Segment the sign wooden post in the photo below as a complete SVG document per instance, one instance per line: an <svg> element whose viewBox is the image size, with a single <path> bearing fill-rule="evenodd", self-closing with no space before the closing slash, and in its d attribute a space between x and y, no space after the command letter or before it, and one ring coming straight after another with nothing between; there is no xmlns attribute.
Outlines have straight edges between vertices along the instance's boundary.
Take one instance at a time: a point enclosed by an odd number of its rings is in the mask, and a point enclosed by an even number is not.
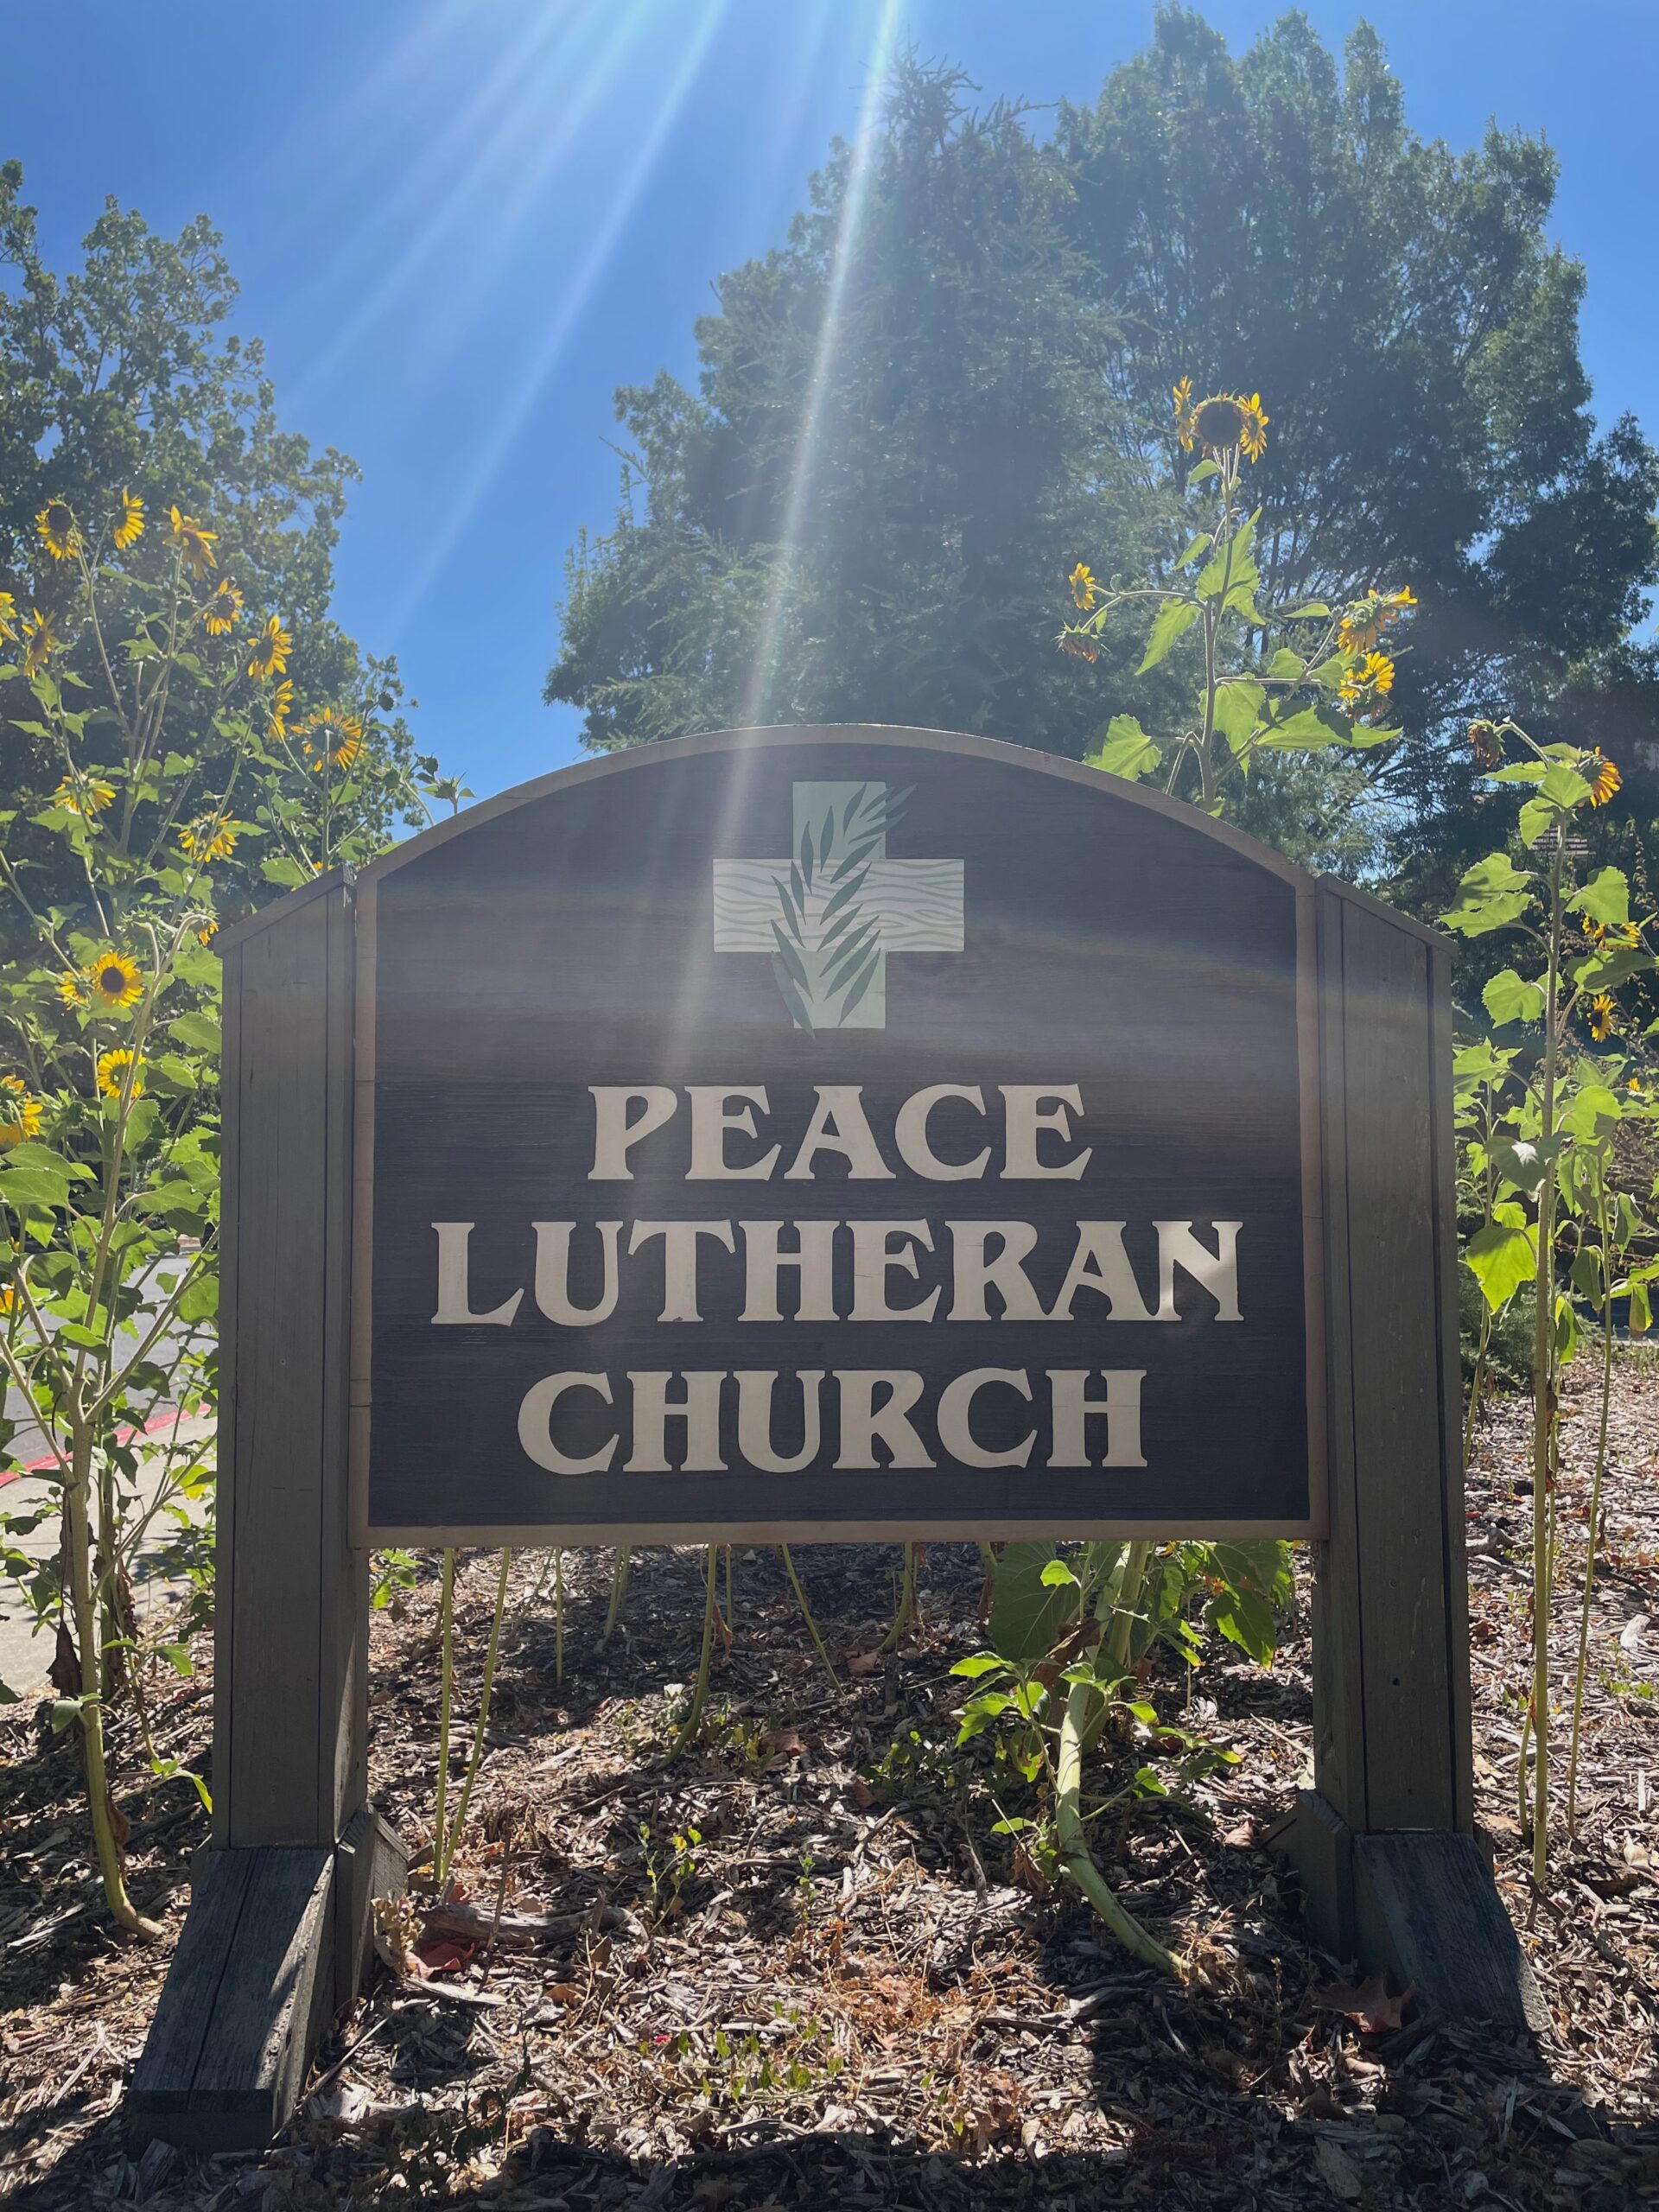
<svg viewBox="0 0 1659 2212"><path fill-rule="evenodd" d="M1526 2018L1529 1985L1472 1837L1451 1127L1449 956L1433 933L1181 805L1050 755L940 733L861 727L727 733L610 757L506 793L391 852L353 880L326 877L226 935L225 1227L214 1836L129 2103L141 2129L200 2146L263 2142L291 2107L317 2034L359 1984L372 1897L402 1881L401 1852L366 1801L366 1561L372 1544L1291 1535L1317 1542L1315 1777L1283 1830L1324 1942L1407 1974L1440 2008Z"/></svg>

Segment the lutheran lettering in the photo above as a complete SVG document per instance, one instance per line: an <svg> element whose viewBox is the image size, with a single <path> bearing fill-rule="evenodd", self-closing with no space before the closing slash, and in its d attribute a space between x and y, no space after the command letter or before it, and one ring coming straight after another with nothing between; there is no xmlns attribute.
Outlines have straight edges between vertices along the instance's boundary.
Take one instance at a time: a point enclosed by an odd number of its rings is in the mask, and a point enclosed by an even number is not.
<svg viewBox="0 0 1659 2212"><path fill-rule="evenodd" d="M1025 1219L751 1218L532 1221L530 1282L474 1284L469 1220L436 1221L435 1326L511 1327L535 1313L560 1328L593 1328L660 1299L659 1324L848 1324L1239 1321L1238 1221L1159 1220L1135 1225L1136 1270L1122 1220L1075 1218L1058 1236ZM831 1387L837 1469L931 1468L939 1463L915 1418L919 1410L945 1459L976 1469L1027 1466L1041 1433L1052 1468L1141 1466L1141 1369L1044 1368L1035 1389L1028 1369L981 1366L930 1386L907 1368L626 1370L627 1472L668 1472L667 1424L683 1424L681 1472L722 1471L721 1406L742 1464L762 1472L796 1473L816 1462L824 1444L823 1385ZM1079 1181L1095 1155L1073 1133L1085 1109L1078 1084L1001 1085L994 1114L980 1085L938 1083L909 1096L879 1136L857 1085L816 1084L804 1134L793 1147L766 1141L772 1107L766 1085L594 1086L591 1182L632 1182L637 1167L693 1182L815 1181L825 1160L836 1182ZM573 1369L543 1377L522 1400L517 1433L528 1459L551 1472L583 1475L612 1468L621 1434L595 1435L599 1408L619 1404L611 1373ZM782 1382L785 1425L798 1446L779 1449L772 1416ZM1177 1305L1179 1280L1205 1294L1206 1313ZM1017 1400L1034 1407L1029 1433L1014 1436Z"/></svg>
<svg viewBox="0 0 1659 2212"><path fill-rule="evenodd" d="M1157 1281L1141 1284L1125 1248L1123 1221L1078 1220L1059 1293L1046 1306L1026 1268L1041 1248L1038 1226L1020 1220L945 1220L938 1225L945 1249L937 1249L933 1225L925 1220L704 1220L534 1223L533 1304L546 1319L565 1327L594 1326L615 1314L624 1289L622 1253L651 1268L662 1287L661 1323L702 1324L710 1294L739 1280L744 1293L739 1323L1068 1322L1079 1294L1090 1291L1106 1301L1099 1318L1116 1322L1176 1322L1176 1275L1188 1276L1211 1295L1214 1320L1238 1322L1237 1221L1214 1221L1211 1249L1192 1221L1156 1221ZM471 1221L433 1222L437 1245L435 1325L510 1326L520 1314L523 1285L493 1305L475 1306L470 1265ZM591 1237L598 1268L598 1295L582 1305L571 1291L572 1253L578 1230ZM783 1313L785 1274L794 1287L793 1311ZM851 1271L836 1267L837 1251L850 1249ZM721 1268L719 1255L739 1255L741 1269Z"/></svg>

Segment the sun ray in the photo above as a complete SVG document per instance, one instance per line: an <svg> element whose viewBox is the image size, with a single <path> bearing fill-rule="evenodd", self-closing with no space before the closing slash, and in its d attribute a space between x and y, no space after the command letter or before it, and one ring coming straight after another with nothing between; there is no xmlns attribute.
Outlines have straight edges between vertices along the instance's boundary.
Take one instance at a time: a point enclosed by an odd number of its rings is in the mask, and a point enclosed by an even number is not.
<svg viewBox="0 0 1659 2212"><path fill-rule="evenodd" d="M491 433L470 467L468 485L442 526L429 540L424 559L394 612L394 626L405 623L429 593L492 489L569 339L587 309L588 300L632 215L728 10L731 0L707 0L694 33L686 40L677 67L653 115L636 142L632 158L612 192L606 217L578 267L562 286L556 311L508 394L493 412Z"/></svg>
<svg viewBox="0 0 1659 2212"><path fill-rule="evenodd" d="M813 473L826 400L837 361L846 284L856 256L882 105L900 19L900 0L884 0L870 48L864 96L833 248L823 316L798 432L772 579L741 720L753 726L768 701L777 671L785 614L810 500Z"/></svg>
<svg viewBox="0 0 1659 2212"><path fill-rule="evenodd" d="M358 303L308 362L300 391L302 400L340 371L440 256L450 265L441 321L411 349L404 334L404 361L416 359L429 381L463 344L476 307L488 297L519 243L524 228L543 205L551 181L604 102L617 92L647 30L657 0L626 0L619 7L593 2L579 9L534 12L517 38L412 165L403 165L397 188L372 206L319 281L337 283L341 267L361 267L366 276Z"/></svg>

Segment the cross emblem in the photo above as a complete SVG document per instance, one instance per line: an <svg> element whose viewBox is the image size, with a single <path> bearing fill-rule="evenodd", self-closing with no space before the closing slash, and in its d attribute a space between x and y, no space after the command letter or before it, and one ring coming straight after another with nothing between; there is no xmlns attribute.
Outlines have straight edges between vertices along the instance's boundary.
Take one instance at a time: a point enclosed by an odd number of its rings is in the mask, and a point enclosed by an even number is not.
<svg viewBox="0 0 1659 2212"><path fill-rule="evenodd" d="M721 952L766 953L795 1027L809 1030L886 1027L886 960L891 953L963 950L963 862L959 860L888 860L887 834L901 817L907 795L880 782L803 781L793 784L793 852L784 859L714 861L714 948Z"/></svg>

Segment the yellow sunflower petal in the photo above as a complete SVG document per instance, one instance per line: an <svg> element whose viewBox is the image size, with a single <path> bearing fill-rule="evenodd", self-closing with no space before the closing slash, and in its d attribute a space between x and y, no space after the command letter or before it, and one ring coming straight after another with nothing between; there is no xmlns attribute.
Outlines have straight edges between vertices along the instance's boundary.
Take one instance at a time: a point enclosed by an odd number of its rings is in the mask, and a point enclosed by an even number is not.
<svg viewBox="0 0 1659 2212"><path fill-rule="evenodd" d="M118 517L112 527L112 542L118 550L125 550L138 540L144 530L144 501L124 488L120 493Z"/></svg>
<svg viewBox="0 0 1659 2212"><path fill-rule="evenodd" d="M135 1098L143 1095L144 1087L140 1071L143 1061L135 1062L135 1056L130 1049L120 1048L102 1053L97 1063L96 1077L98 1089L105 1096L119 1097L124 1083L128 1085L130 1096Z"/></svg>
<svg viewBox="0 0 1659 2212"><path fill-rule="evenodd" d="M126 954L112 948L99 954L86 972L94 997L105 1007L124 1010L138 1002L143 993L143 977L137 963Z"/></svg>
<svg viewBox="0 0 1659 2212"><path fill-rule="evenodd" d="M73 511L67 503L60 499L52 499L35 516L35 531L53 561L61 562L75 556L81 551L82 539Z"/></svg>

